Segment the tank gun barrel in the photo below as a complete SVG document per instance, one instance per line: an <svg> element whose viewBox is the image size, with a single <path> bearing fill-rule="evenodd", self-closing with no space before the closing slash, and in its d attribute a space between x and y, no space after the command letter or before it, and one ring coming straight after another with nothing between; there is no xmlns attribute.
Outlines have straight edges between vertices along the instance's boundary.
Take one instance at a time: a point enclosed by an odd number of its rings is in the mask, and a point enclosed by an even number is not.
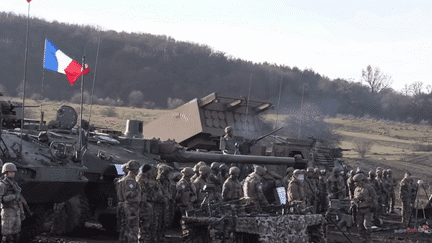
<svg viewBox="0 0 432 243"><path fill-rule="evenodd" d="M283 165L299 167L306 166L308 161L300 158L288 157L261 156L245 155L220 154L216 153L205 153L192 151L188 151L185 149L181 149L169 154L161 154L161 159L162 159L168 162L191 163L196 163L200 161L209 162L209 163L217 161L218 162L228 163L249 164L258 164L279 165Z"/></svg>

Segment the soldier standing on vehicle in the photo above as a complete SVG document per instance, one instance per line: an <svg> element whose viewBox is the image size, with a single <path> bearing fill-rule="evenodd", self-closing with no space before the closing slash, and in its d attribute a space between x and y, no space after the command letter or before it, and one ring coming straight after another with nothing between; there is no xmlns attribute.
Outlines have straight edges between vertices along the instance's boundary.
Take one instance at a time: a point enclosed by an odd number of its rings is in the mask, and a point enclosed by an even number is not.
<svg viewBox="0 0 432 243"><path fill-rule="evenodd" d="M123 198L120 198L119 183L118 183L120 180L128 175L127 163L123 164L122 164L121 168L124 174L121 178L116 178L114 181L116 188L117 202L118 200L117 207L117 213L116 211L117 217L117 229L119 233L119 239L120 243L124 243L125 241L124 234L125 230L126 222L124 218L124 205Z"/></svg>
<svg viewBox="0 0 432 243"><path fill-rule="evenodd" d="M239 174L240 176L240 169L237 167L231 167L229 171L229 177L224 183L222 189L222 197L224 201L228 201L237 200L243 197L243 192L242 187L239 181L238 180Z"/></svg>
<svg viewBox="0 0 432 243"><path fill-rule="evenodd" d="M21 189L18 185L14 178L17 171L16 166L12 163L5 163L2 168L2 173L4 178L0 182L0 198L2 211L1 214L1 224L2 242L19 242L19 234L21 230L21 222L24 218L22 204L24 199L21 194Z"/></svg>
<svg viewBox="0 0 432 243"><path fill-rule="evenodd" d="M344 198L345 188L345 182L340 174L340 170L338 167L334 167L333 170L333 174L328 177L327 182L327 187L329 191L331 200L332 199L342 199Z"/></svg>
<svg viewBox="0 0 432 243"><path fill-rule="evenodd" d="M136 181L136 176L138 172L140 166L137 161L132 160L127 163L126 167L128 171L128 174L118 182L118 188L119 194L118 196L121 202L123 202L123 209L125 224L125 228L124 233L125 243L138 242L139 226L139 214L141 198L142 198L140 186Z"/></svg>
<svg viewBox="0 0 432 243"><path fill-rule="evenodd" d="M263 184L261 183L261 179L266 173L266 169L260 166L255 166L254 172L248 175L244 181L243 188L244 193L244 197L246 200L248 205L251 205L254 210L258 210L260 208L264 206L268 206L269 204L263 192Z"/></svg>
<svg viewBox="0 0 432 243"><path fill-rule="evenodd" d="M407 223L409 219L411 211L412 206L412 191L410 181L409 183L410 177L410 173L406 171L404 178L401 180L400 185L400 198L402 202L402 223Z"/></svg>
<svg viewBox="0 0 432 243"><path fill-rule="evenodd" d="M236 142L234 136L234 131L233 127L229 126L228 125L225 129L225 134L224 136L220 138L220 150L225 154L239 154L238 149L237 149L235 144Z"/></svg>
<svg viewBox="0 0 432 243"><path fill-rule="evenodd" d="M356 187L352 201L351 199L351 204L357 211L357 225L362 242L372 242L372 236L371 238L372 230L372 213L377 205L377 196L374 190L371 186L366 183L366 177L362 174L358 174L353 178Z"/></svg>
<svg viewBox="0 0 432 243"><path fill-rule="evenodd" d="M305 190L304 179L304 174L301 170L295 169L297 170L294 170L292 178L290 182L289 183L287 192L288 202L292 204L293 203L297 201L300 201L305 202L306 198L304 190Z"/></svg>
<svg viewBox="0 0 432 243"><path fill-rule="evenodd" d="M182 215L185 215L185 211L193 209L193 205L195 202L197 198L196 189L194 184L190 182L190 179L194 173L192 168L190 167L186 167L181 171L182 177L179 181L178 181L176 186L177 192L176 197L176 201L182 213Z"/></svg>
<svg viewBox="0 0 432 243"><path fill-rule="evenodd" d="M387 177L389 188L388 186L389 196L389 213L394 213L395 199L395 190L397 183L396 179L392 177L392 170L390 169L388 169L388 179Z"/></svg>

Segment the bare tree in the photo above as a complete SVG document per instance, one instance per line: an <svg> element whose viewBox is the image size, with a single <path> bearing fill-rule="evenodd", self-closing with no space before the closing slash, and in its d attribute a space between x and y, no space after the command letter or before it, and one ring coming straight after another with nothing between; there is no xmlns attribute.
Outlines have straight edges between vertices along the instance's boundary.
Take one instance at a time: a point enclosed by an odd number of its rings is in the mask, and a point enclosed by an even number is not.
<svg viewBox="0 0 432 243"><path fill-rule="evenodd" d="M412 94L415 96L420 95L424 92L422 92L423 88L423 82L419 81L417 81L415 82L410 85Z"/></svg>
<svg viewBox="0 0 432 243"><path fill-rule="evenodd" d="M366 82L371 88L371 92L374 93L378 93L382 90L386 88L389 88L392 82L393 82L391 76L387 74L382 73L382 72L379 67L376 67L372 68L369 64L366 69L367 70L362 70L362 81Z"/></svg>
<svg viewBox="0 0 432 243"><path fill-rule="evenodd" d="M140 91L131 91L130 95L129 96L129 105L135 107L141 107L142 104L144 100L144 96L142 92Z"/></svg>

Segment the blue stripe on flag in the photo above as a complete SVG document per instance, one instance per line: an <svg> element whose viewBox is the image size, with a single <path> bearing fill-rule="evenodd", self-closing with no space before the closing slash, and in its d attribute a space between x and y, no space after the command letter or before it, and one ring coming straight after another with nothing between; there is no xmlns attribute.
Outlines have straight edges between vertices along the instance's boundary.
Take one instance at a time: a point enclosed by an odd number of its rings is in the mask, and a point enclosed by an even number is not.
<svg viewBox="0 0 432 243"><path fill-rule="evenodd" d="M58 71L58 62L55 54L58 49L49 39L46 39L45 45L44 62L44 68L50 70L54 71Z"/></svg>

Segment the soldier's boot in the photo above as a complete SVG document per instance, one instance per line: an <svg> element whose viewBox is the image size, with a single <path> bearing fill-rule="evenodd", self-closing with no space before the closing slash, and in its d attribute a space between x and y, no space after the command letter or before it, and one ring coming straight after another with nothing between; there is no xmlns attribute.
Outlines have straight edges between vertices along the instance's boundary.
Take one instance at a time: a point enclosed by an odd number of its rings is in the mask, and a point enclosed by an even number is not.
<svg viewBox="0 0 432 243"><path fill-rule="evenodd" d="M7 238L9 237L5 236L2 236L2 240L1 243L8 243L8 239Z"/></svg>

